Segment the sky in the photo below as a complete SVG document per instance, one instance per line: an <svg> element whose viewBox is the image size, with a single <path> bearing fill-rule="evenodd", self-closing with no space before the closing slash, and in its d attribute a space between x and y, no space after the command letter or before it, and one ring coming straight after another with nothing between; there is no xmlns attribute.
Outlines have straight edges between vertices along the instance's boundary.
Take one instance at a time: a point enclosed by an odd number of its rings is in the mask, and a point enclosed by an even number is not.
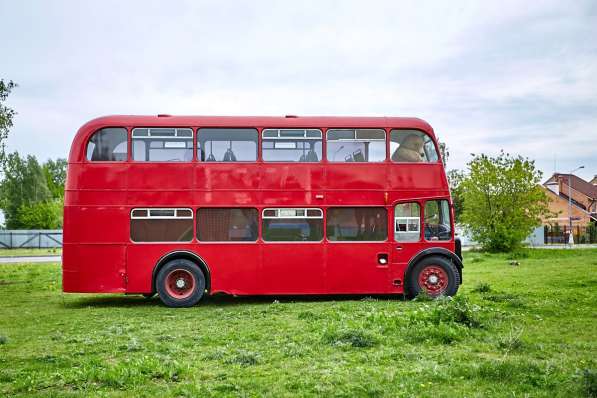
<svg viewBox="0 0 597 398"><path fill-rule="evenodd" d="M89 119L108 114L237 115L289 115L412 116L427 120L450 151L448 168L465 168L473 153L497 154L501 150L533 159L547 178L555 170L564 173L584 164L578 175L588 180L597 174L597 1L374 1L42 1L0 1L0 78L19 83L6 103L18 112L6 147L42 159L66 157L75 131Z"/></svg>

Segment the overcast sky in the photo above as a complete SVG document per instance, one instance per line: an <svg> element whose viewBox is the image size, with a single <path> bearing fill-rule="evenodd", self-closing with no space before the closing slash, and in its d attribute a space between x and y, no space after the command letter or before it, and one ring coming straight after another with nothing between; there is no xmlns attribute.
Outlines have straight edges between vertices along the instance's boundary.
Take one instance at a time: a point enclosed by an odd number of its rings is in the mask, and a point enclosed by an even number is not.
<svg viewBox="0 0 597 398"><path fill-rule="evenodd" d="M8 149L33 154L43 159L67 156L72 137L80 125L97 116L111 114L284 115L338 115L415 116L427 120L450 149L449 168L463 168L473 152L495 154L501 149L534 159L547 176L555 170L564 172L583 164L587 168L577 174L587 179L597 173L597 1L590 1L386 1L162 1L0 1L0 78L11 79L20 84L7 101L18 113L8 141Z"/></svg>

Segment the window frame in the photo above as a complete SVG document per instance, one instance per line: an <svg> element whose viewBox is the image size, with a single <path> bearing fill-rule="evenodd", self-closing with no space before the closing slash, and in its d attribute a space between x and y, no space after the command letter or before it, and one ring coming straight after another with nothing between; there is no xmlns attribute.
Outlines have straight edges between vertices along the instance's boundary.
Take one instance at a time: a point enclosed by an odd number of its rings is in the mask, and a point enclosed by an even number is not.
<svg viewBox="0 0 597 398"><path fill-rule="evenodd" d="M326 240L326 232L325 213L323 208L311 207L268 207L261 210L261 219L259 225L260 238L261 242L269 244L321 244ZM268 219L284 219L288 220L307 219L320 219L322 223L322 238L319 240L297 241L299 240L291 241L277 241L265 240L264 231L265 230L263 221ZM265 212L269 210L274 210L278 215L280 210L305 210L305 216L266 216ZM307 216L308 210L316 210L320 212L320 216Z"/></svg>
<svg viewBox="0 0 597 398"><path fill-rule="evenodd" d="M136 241L132 239L132 234L131 221L135 219L151 219L155 220L172 219L187 219L194 220L195 214L192 208L184 207L136 207L131 209L129 216L129 239L132 243L139 244L158 244L185 243L183 244L192 243L195 239L195 222L191 220L192 226L192 235L190 240L180 241ZM174 210L174 216L152 216L151 213L152 210L162 211L167 210L167 211ZM178 210L190 211L190 216L177 216ZM133 216L134 211L147 211L147 216Z"/></svg>
<svg viewBox="0 0 597 398"><path fill-rule="evenodd" d="M191 127L140 127L138 126L131 129L130 134L130 161L136 163L190 163L198 160L196 157L196 149L195 130ZM176 160L172 161L162 160L138 160L134 159L134 140L145 140L150 141L152 138L165 140L168 139L174 141L181 141L185 142L190 140L192 144L191 150L192 152L192 158L189 160ZM152 135L150 130L158 130L161 129L173 129L176 136L156 135ZM139 136L135 137L135 130L147 130L147 136ZM191 132L191 136L178 136L179 130L188 130Z"/></svg>
<svg viewBox="0 0 597 398"><path fill-rule="evenodd" d="M346 163L355 164L378 164L388 162L388 146L389 148L388 140L389 136L386 128L379 128L375 127L367 128L339 128L335 127L333 128L327 128L325 132L325 157L327 162L335 164L342 164ZM348 162L345 160L332 160L328 155L329 142L342 142L340 141L351 142L384 142L384 159L377 161L370 161ZM383 132L385 138L381 139L357 139L357 133L360 130L370 130ZM329 133L336 131L350 131L353 130L355 139L349 139L329 140Z"/></svg>

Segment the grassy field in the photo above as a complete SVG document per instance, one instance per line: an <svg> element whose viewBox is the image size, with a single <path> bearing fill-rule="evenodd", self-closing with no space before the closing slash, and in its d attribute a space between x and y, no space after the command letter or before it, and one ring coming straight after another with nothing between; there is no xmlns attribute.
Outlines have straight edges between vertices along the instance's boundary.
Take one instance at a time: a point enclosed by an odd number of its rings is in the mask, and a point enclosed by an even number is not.
<svg viewBox="0 0 597 398"><path fill-rule="evenodd" d="M178 397L205 396L421 396L426 397L523 396L595 396L597 392L597 251L537 250L516 255L519 265L511 265L509 256L467 252L464 284L455 300L407 301L397 298L211 298L190 309L165 309L157 299L147 300L134 296L62 295L60 284L60 267L55 264L23 265L0 265L0 396L167 396Z"/></svg>
<svg viewBox="0 0 597 398"><path fill-rule="evenodd" d="M9 257L32 256L57 256L61 255L62 249L60 248L40 248L42 249L34 248L17 248L13 249L0 249L0 257Z"/></svg>

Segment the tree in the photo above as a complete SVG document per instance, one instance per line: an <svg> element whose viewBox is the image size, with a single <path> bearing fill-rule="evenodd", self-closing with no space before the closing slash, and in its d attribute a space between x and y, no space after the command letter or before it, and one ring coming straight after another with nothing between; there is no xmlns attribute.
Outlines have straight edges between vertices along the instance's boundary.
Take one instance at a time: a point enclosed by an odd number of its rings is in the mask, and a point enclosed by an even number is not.
<svg viewBox="0 0 597 398"><path fill-rule="evenodd" d="M22 157L16 152L7 155L3 163L4 178L0 185L0 207L4 212L7 228L12 229L22 228L19 214L23 205L27 206L38 203L49 202L53 200L52 194L48 188L46 178L43 171L36 158L30 155L25 158Z"/></svg>
<svg viewBox="0 0 597 398"><path fill-rule="evenodd" d="M44 164L42 168L47 182L47 186L51 194L54 199L63 199L64 195L64 190L66 178L66 173L67 163L66 159L59 158L54 161L50 159Z"/></svg>
<svg viewBox="0 0 597 398"><path fill-rule="evenodd" d="M542 173L535 168L534 162L520 156L514 157L502 151L497 157L490 157L486 155L473 155L473 160L468 163L469 172L459 185L464 199L464 210L462 214L462 221L470 232L473 239L481 244L484 249L491 251L511 251L521 246L522 242L541 221L541 217L550 214L548 207L549 200L544 191L539 184Z"/></svg>
<svg viewBox="0 0 597 398"><path fill-rule="evenodd" d="M439 143L438 141L439 146L440 154L442 162L444 166L444 168L447 164L447 163L449 156L449 150L446 144L445 143L440 141Z"/></svg>
<svg viewBox="0 0 597 398"><path fill-rule="evenodd" d="M8 136L9 129L13 126L13 117L15 116L16 112L12 109L8 107L3 104L6 100L8 96L11 92L17 86L14 82L10 81L6 82L2 79L0 79L0 160L3 160L5 155L5 141Z"/></svg>
<svg viewBox="0 0 597 398"><path fill-rule="evenodd" d="M460 170L454 169L447 172L447 176L452 198L454 207L454 214L456 223L460 223L462 214L464 207L463 189L461 184L465 177L465 173Z"/></svg>
<svg viewBox="0 0 597 398"><path fill-rule="evenodd" d="M23 203L18 210L17 217L19 228L26 229L60 229L62 226L62 216L63 204L62 200L53 200L49 201L32 203Z"/></svg>

